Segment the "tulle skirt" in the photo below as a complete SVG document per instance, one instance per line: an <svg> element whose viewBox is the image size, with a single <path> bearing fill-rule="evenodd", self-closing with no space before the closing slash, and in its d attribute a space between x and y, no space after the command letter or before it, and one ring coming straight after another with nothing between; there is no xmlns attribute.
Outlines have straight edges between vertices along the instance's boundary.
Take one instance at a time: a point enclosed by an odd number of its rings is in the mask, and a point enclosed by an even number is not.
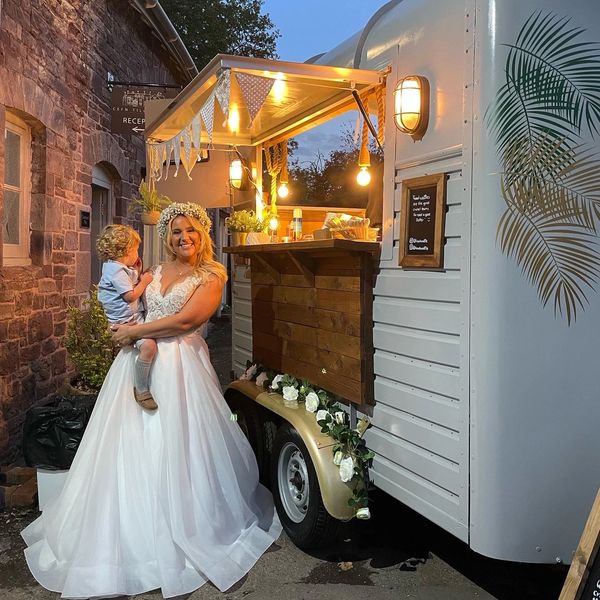
<svg viewBox="0 0 600 600"><path fill-rule="evenodd" d="M202 337L197 334L158 340L158 351L151 373L151 390L160 408L148 413L137 405L133 396L133 367L137 351L125 348L117 356L106 379L62 491L54 501L48 504L42 515L21 533L28 546L24 553L31 572L41 585L68 598L81 598L136 594L159 588L165 598L189 593L209 580L223 592L245 575L281 532L270 493L258 483L258 470L252 450L237 424L232 421Z"/></svg>

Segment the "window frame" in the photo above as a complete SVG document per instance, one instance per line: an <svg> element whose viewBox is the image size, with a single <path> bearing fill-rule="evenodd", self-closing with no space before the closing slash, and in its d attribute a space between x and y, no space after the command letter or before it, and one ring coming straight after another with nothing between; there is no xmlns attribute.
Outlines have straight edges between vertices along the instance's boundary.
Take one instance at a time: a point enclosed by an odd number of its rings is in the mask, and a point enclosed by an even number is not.
<svg viewBox="0 0 600 600"><path fill-rule="evenodd" d="M31 129L26 122L6 110L5 115L5 130L4 134L5 154L4 159L6 165L6 131L10 131L20 137L20 155L19 159L20 171L20 188L5 183L5 181L1 181L2 191L20 192L19 213L19 244L10 244L3 241L3 266L26 266L31 264L30 251L30 228L32 157L32 140Z"/></svg>

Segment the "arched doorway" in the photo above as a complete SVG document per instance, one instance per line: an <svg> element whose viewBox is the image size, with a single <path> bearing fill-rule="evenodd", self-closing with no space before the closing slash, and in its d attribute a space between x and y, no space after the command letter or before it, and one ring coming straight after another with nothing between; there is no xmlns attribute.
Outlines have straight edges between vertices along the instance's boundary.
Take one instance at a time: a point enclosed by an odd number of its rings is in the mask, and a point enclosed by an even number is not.
<svg viewBox="0 0 600 600"><path fill-rule="evenodd" d="M100 279L102 266L102 262L98 257L96 251L96 242L100 233L105 226L113 222L114 208L114 180L107 168L101 164L98 164L93 167L92 176L92 195L91 218L91 284L96 285Z"/></svg>

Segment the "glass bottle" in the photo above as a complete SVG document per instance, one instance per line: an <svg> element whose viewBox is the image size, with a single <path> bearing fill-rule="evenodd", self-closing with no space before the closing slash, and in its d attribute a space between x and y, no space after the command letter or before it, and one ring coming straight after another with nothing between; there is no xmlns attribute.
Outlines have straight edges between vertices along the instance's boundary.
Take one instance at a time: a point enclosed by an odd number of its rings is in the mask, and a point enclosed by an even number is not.
<svg viewBox="0 0 600 600"><path fill-rule="evenodd" d="M295 241L301 240L302 236L302 208L296 208L293 210L292 229L292 239Z"/></svg>

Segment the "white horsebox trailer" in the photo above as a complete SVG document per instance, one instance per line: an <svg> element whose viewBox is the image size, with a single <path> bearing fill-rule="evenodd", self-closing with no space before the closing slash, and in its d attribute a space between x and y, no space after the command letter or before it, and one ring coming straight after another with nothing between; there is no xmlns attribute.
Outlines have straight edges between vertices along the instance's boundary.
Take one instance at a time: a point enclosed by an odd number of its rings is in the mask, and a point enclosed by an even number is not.
<svg viewBox="0 0 600 600"><path fill-rule="evenodd" d="M593 0L402 0L383 5L359 34L307 64L218 56L146 130L151 144L168 142L189 124L225 68L284 79L296 95L280 112L266 100L263 117L232 139L215 119L212 144L247 146L260 182L262 143L291 136L352 106L351 88L360 91L386 79L382 238L372 298L372 353L373 403L348 404L352 416L368 413L374 426L366 432L367 445L377 453L370 471L372 483L469 544L474 551L493 558L530 562L570 562L600 481L597 436L600 413L598 335L600 331L600 251L596 230L600 213L600 164L597 156L600 125L600 16ZM445 189L442 268L406 268L400 265L404 233L401 229L403 200L407 180L443 174ZM309 448L305 460L315 470L327 511L337 517L331 459L321 460L322 447L310 440L311 430L296 413L288 413L245 384L232 385L238 397L261 404L261 416L271 427L290 422ZM420 141L398 130L394 122L394 88L408 74L426 78L430 88L428 126ZM238 375L252 357L251 294L247 267L234 267L233 362ZM193 185L202 188L202 179L194 177Z"/></svg>

